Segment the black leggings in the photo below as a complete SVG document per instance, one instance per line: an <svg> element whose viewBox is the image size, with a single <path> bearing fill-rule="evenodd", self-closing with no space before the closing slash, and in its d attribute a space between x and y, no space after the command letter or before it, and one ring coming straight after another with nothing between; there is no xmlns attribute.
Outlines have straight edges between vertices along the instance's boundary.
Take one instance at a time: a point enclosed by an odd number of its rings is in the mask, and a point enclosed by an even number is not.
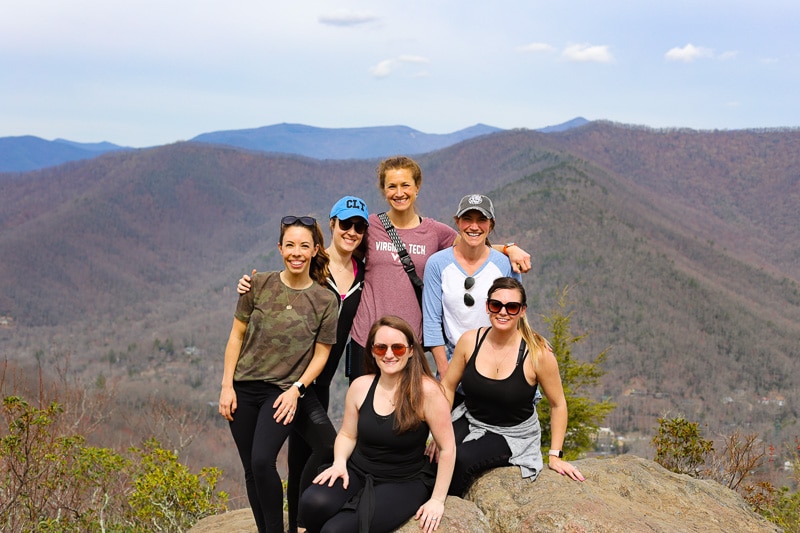
<svg viewBox="0 0 800 533"><path fill-rule="evenodd" d="M455 496L462 497L476 478L485 472L491 469L510 465L511 450L503 437L493 433L487 432L480 439L463 442L469 432L469 423L465 415L453 422L456 444L456 459L454 471L448 493Z"/></svg>
<svg viewBox="0 0 800 533"><path fill-rule="evenodd" d="M332 448L314 450L307 442L298 431L294 431L289 435L288 446L288 466L287 499L289 527L288 532L295 533L302 523L298 523L298 505L299 495L311 484L319 469L324 464L331 463L333 459ZM328 423L327 411L329 404L329 382L320 384L319 379L309 388L303 400L312 392L318 399L318 408L309 413L311 421L317 421L325 427ZM328 435L323 438L326 443L332 436ZM335 432L332 438L335 440Z"/></svg>
<svg viewBox="0 0 800 533"><path fill-rule="evenodd" d="M278 386L260 381L235 381L234 388L237 398L237 406L230 427L244 470L248 498L259 533L283 533L283 488L276 464L278 452L291 431L297 431L306 442L312 443L320 464L331 460L335 431L311 388L299 403L295 419L292 423L285 425L274 420L275 409L271 406L283 391ZM312 480L317 467L310 466L314 471L308 474Z"/></svg>
<svg viewBox="0 0 800 533"><path fill-rule="evenodd" d="M358 531L358 515L355 509L343 509L346 503L363 488L365 481L348 467L349 481L348 489L344 489L342 479L337 479L333 486L312 484L300 497L300 515L309 533L350 533ZM431 491L421 479L403 482L392 482L374 483L374 510L369 528L370 533L387 533L396 529L409 520L430 497Z"/></svg>

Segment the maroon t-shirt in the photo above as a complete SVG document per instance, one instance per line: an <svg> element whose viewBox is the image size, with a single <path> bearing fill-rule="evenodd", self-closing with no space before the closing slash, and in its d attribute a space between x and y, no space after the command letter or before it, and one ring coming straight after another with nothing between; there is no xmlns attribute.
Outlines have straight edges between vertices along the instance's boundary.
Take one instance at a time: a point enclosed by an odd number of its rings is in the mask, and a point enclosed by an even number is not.
<svg viewBox="0 0 800 533"><path fill-rule="evenodd" d="M365 282L361 301L353 323L351 334L356 343L365 346L370 327L377 319L387 315L394 315L404 319L411 325L418 337L422 342L422 314L413 285L404 269L390 237L376 214L370 214L369 219L369 227L365 236L367 242ZM424 269L428 258L434 253L450 246L454 243L457 233L454 229L431 218L423 218L421 222L415 229L395 229L414 263L418 277L424 278Z"/></svg>

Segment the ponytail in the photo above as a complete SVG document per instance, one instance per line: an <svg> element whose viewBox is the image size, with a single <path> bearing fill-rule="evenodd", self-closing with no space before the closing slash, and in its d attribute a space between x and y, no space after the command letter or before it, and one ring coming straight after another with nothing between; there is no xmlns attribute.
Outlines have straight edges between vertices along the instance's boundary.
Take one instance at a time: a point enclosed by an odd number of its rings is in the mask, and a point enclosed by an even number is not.
<svg viewBox="0 0 800 533"><path fill-rule="evenodd" d="M518 328L528 348L533 366L535 370L538 365L539 356L549 350L550 348L549 344L546 339L534 330L532 328L527 320L527 317L522 317L518 322Z"/></svg>

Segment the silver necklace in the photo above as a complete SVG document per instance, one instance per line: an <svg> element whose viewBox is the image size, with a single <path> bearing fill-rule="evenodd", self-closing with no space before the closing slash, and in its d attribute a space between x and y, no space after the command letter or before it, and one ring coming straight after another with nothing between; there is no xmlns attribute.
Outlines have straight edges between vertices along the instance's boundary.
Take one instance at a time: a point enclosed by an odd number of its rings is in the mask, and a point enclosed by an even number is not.
<svg viewBox="0 0 800 533"><path fill-rule="evenodd" d="M381 390L385 393L386 400L387 399L392 406L395 407L395 391L393 390L390 391L382 387L381 386Z"/></svg>
<svg viewBox="0 0 800 533"><path fill-rule="evenodd" d="M497 348L490 339L488 344L489 344L492 349L492 356L494 361L494 365L496 369L495 376L499 375L500 368L508 358L510 354L516 351L509 348L510 347L504 346L500 351ZM499 351L502 355L503 353L502 357L498 358L497 354Z"/></svg>
<svg viewBox="0 0 800 533"><path fill-rule="evenodd" d="M290 302L289 299L288 293L285 283L283 286L285 296L287 303L285 307L286 310L290 310L294 309L292 304L297 301L297 300L302 294L305 289L301 289L295 297Z"/></svg>

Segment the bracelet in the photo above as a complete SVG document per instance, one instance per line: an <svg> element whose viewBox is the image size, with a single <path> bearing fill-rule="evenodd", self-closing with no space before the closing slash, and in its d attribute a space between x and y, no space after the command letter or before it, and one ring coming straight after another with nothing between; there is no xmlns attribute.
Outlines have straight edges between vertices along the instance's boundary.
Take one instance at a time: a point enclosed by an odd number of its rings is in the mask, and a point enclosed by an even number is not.
<svg viewBox="0 0 800 533"><path fill-rule="evenodd" d="M504 244L503 248L502 253L507 256L507 249L513 246L517 246L515 242L510 242L505 244Z"/></svg>
<svg viewBox="0 0 800 533"><path fill-rule="evenodd" d="M553 450L552 448L549 452L549 456L560 458L563 458L563 451L561 450Z"/></svg>

